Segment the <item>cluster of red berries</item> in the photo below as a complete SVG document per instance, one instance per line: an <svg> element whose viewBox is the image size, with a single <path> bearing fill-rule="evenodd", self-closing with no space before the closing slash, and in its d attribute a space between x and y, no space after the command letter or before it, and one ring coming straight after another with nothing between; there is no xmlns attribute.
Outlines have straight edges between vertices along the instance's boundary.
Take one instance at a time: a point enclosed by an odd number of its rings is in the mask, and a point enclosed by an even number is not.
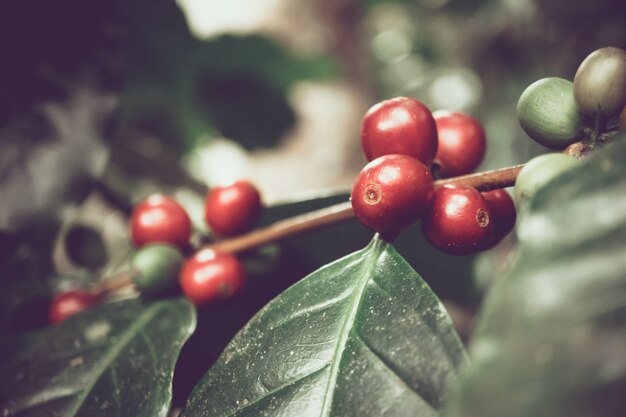
<svg viewBox="0 0 626 417"><path fill-rule="evenodd" d="M377 103L367 112L362 122L361 145L368 162L356 178L351 196L353 210L360 221L386 239L392 240L404 229L420 219L423 233L431 244L448 254L463 255L493 247L513 228L516 218L515 206L508 193L500 189L482 193L473 188L459 184L435 187L433 174L443 179L471 173L482 162L486 148L486 138L481 124L471 116L460 112L438 111L433 113L421 102L413 98L399 97Z"/></svg>
<svg viewBox="0 0 626 417"><path fill-rule="evenodd" d="M184 295L196 305L205 305L233 297L243 289L246 278L245 267L235 255L210 249L199 249L186 260L182 254L192 252L190 241L192 234L192 225L186 210L173 198L162 195L152 195L138 204L134 209L130 221L131 240L138 249L134 255L130 275L135 286L144 294L156 294L166 292L178 283ZM205 220L212 233L219 238L236 236L250 229L259 218L263 208L260 193L250 182L241 180L230 185L214 188L207 195L205 201ZM56 323L101 301L101 294L82 290L74 290L59 294L53 299L50 309L50 322Z"/></svg>

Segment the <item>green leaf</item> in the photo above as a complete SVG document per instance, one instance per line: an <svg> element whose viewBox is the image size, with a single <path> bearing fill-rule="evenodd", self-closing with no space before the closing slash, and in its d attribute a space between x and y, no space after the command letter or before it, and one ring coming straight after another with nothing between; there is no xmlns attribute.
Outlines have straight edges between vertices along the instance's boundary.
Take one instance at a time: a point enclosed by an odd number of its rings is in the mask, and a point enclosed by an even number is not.
<svg viewBox="0 0 626 417"><path fill-rule="evenodd" d="M206 138L207 134L224 136L238 141L247 148L271 147L276 145L278 140L294 123L295 116L287 100L287 92L294 83L303 80L326 80L336 78L339 73L337 64L328 56L309 56L291 53L269 38L257 35L236 36L226 35L203 41L192 36L181 11L174 2L167 0L134 2L129 6L132 30L129 34L129 73L124 98L125 124L147 132L164 142L167 147L179 152L198 146L198 137ZM125 143L117 143L123 149Z"/></svg>
<svg viewBox="0 0 626 417"><path fill-rule="evenodd" d="M474 362L450 408L449 416L542 416L546 417L609 416L622 416L626 389L626 206L626 143L623 139L594 156L586 163L558 177L539 191L531 204L531 211L521 219L518 230L521 243L516 259L508 273L495 284L478 323L478 330L469 350Z"/></svg>
<svg viewBox="0 0 626 417"><path fill-rule="evenodd" d="M244 327L229 344L216 364L197 385L181 416L327 416L332 415L385 416L437 416L450 382L454 380L465 359L464 350L442 305L417 273L386 243L375 237L369 246L322 268L291 287L271 302Z"/></svg>
<svg viewBox="0 0 626 417"><path fill-rule="evenodd" d="M166 416L171 402L171 384L174 365L183 344L195 328L195 313L193 308L184 298L146 304L138 299L106 304L72 317L38 339L37 343L11 362L0 366L0 413L4 416L66 416Z"/></svg>

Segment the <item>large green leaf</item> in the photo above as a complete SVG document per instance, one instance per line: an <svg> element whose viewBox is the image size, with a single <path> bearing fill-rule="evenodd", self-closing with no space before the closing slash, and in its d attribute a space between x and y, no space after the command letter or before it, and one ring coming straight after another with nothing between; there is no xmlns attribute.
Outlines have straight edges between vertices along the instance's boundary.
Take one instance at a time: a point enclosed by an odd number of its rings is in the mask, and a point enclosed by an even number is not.
<svg viewBox="0 0 626 417"><path fill-rule="evenodd" d="M521 243L516 259L508 273L496 285L489 297L470 350L474 361L450 410L450 416L545 416L553 417L602 416L623 416L626 387L626 168L626 143L623 139L581 166L559 177L538 192L532 203L531 212L521 220L518 231Z"/></svg>
<svg viewBox="0 0 626 417"><path fill-rule="evenodd" d="M146 304L139 300L131 300L107 304L72 317L37 340L36 344L0 367L0 413L4 416L55 416L166 416L171 402L171 384L174 365L183 344L195 328L195 315L193 307L183 298Z"/></svg>
<svg viewBox="0 0 626 417"><path fill-rule="evenodd" d="M386 243L375 237L369 246L322 268L291 287L265 307L229 344L216 364L196 387L182 415L187 416L327 416L332 415L351 416L437 416L449 384L455 377L465 358L464 350L442 305L417 273Z"/></svg>

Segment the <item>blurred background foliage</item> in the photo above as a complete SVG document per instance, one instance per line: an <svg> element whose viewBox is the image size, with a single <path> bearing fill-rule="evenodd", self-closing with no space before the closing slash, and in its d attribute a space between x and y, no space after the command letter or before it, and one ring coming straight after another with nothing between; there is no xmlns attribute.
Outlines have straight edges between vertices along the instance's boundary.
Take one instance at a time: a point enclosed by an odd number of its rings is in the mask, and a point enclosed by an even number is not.
<svg viewBox="0 0 626 417"><path fill-rule="evenodd" d="M515 103L525 87L541 77L555 76L572 79L582 58L603 45L626 48L626 7L622 0L501 0L313 0L177 0L90 1L80 0L24 0L0 5L0 49L4 54L0 71L0 205L0 327L11 332L33 329L45 322L45 303L52 292L89 282L124 268L131 249L125 224L133 205L152 191L174 195L189 211L199 233L207 233L202 221L202 200L209 187L246 176L260 187L266 203L276 207L265 214L264 223L345 199L353 179L365 162L359 143L360 121L366 109L380 99L401 95L416 97L432 109L463 110L482 121L488 135L488 153L481 170L521 163L546 150L526 137L516 120ZM215 336L211 341L192 339L186 349L200 354L182 356L182 367L203 373L206 368L196 364L210 343L210 363L238 328L268 300L312 270L365 245L371 233L354 221L245 256L257 279L241 305L210 309L198 332ZM413 228L399 239L398 248L442 297L465 309L474 309L483 287L504 268L513 237L477 261L474 257L451 257L435 252Z"/></svg>

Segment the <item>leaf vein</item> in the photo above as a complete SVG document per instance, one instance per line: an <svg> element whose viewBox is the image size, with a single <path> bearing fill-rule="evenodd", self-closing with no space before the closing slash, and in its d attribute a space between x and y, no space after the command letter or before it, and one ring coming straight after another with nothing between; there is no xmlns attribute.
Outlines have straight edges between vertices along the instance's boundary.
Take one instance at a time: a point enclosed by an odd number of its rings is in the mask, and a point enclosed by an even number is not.
<svg viewBox="0 0 626 417"><path fill-rule="evenodd" d="M363 294L368 283L372 277L372 273L373 267L379 258L384 244L376 234L371 251L366 261L362 263L361 271L363 271L362 275L356 286L353 290L353 299L350 305L349 314L340 331L337 344L332 359L332 364L329 377L329 381L323 399L320 416L330 416L331 412L334 395L334 391L336 386L339 372L339 366L341 362L341 358L346 347L350 331L353 325L361 303Z"/></svg>
<svg viewBox="0 0 626 417"><path fill-rule="evenodd" d="M351 291L348 289L336 297L326 300L322 302L309 307L303 308L299 310L295 313L286 318L279 321L276 324L272 325L271 330L273 330L286 324L291 322L296 319L303 316L325 310L325 309L333 306L348 298L351 294Z"/></svg>
<svg viewBox="0 0 626 417"><path fill-rule="evenodd" d="M111 345L94 370L94 377L87 384L84 390L77 395L68 410L67 416L75 416L82 405L87 396L93 389L97 382L102 376L106 370L116 358L130 342L140 328L155 317L157 313L162 307L161 305L155 305L145 311L139 316L138 320L131 324L126 331L121 334L119 343Z"/></svg>
<svg viewBox="0 0 626 417"><path fill-rule="evenodd" d="M267 392L262 396L252 401L248 402L230 413L223 416L224 417L233 417L243 410L252 406L270 397L275 395L300 382L321 372L328 367L331 363L327 363L321 367L306 374L293 379ZM264 384L261 385L265 388Z"/></svg>
<svg viewBox="0 0 626 417"><path fill-rule="evenodd" d="M404 306L415 312L420 318L420 322L426 326L430 329L434 339L435 339L440 346L442 351L445 353L445 356L451 366L452 369L456 369L456 362L454 358L449 350L448 344L444 343L439 336L439 334L432 324L425 320L423 318L419 311L413 306L405 302L401 299L392 294L379 283L374 276L371 281L382 291ZM452 322L448 323L451 328L453 328ZM444 311L447 320L448 320L447 315L448 313ZM436 308L441 308L438 304Z"/></svg>
<svg viewBox="0 0 626 417"><path fill-rule="evenodd" d="M356 337L366 349L368 351L381 363L405 386L418 397L431 409L437 414L437 406L430 400L419 392L419 390L412 387L409 381L406 380L396 369L394 365L375 350L369 343L359 332L355 331L354 333Z"/></svg>

